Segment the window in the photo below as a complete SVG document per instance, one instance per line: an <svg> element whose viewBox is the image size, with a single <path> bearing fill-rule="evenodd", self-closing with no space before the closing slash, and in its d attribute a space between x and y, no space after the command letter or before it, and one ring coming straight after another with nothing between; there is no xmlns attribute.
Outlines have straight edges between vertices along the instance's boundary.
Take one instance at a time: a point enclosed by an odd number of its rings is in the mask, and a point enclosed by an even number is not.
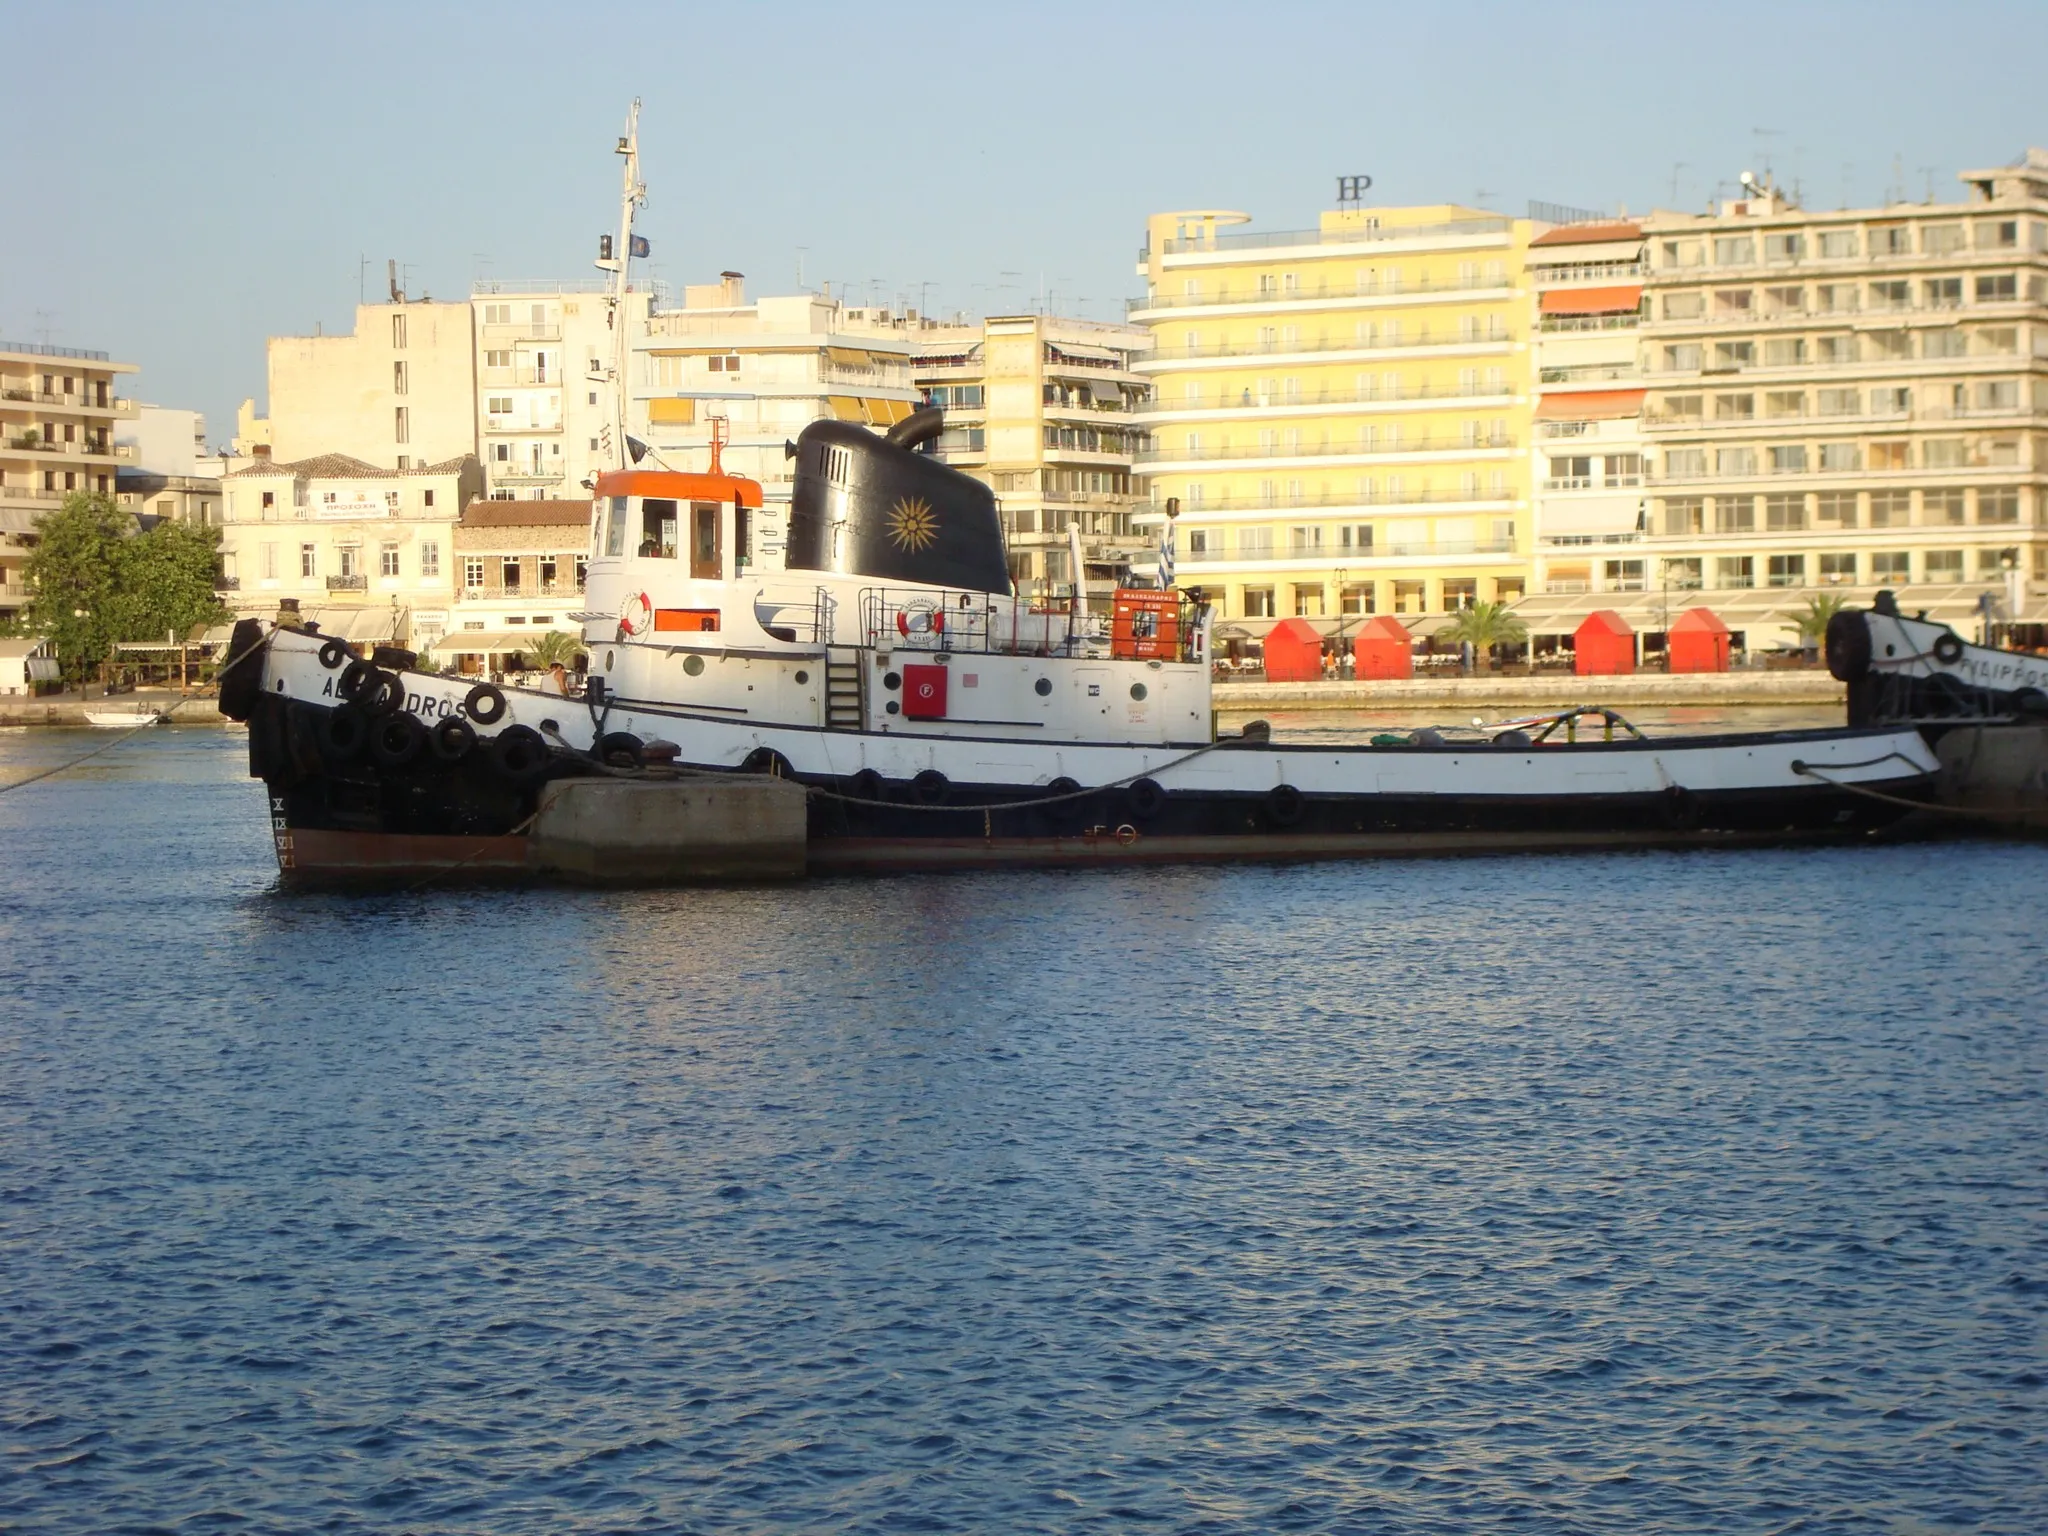
<svg viewBox="0 0 2048 1536"><path fill-rule="evenodd" d="M1347 583L1340 589L1339 612L1345 615L1369 615L1375 612L1375 589L1373 583Z"/></svg>
<svg viewBox="0 0 2048 1536"><path fill-rule="evenodd" d="M1765 497L1765 531L1774 533L1803 531L1807 525L1805 502L1803 495L1773 495Z"/></svg>
<svg viewBox="0 0 2048 1536"><path fill-rule="evenodd" d="M1963 467L1967 463L1964 442L1960 439L1931 439L1924 442L1922 461L1926 469L1950 469Z"/></svg>
<svg viewBox="0 0 2048 1536"><path fill-rule="evenodd" d="M1821 492L1816 499L1816 522L1845 529L1855 528L1857 519L1857 497L1855 492L1849 491Z"/></svg>
<svg viewBox="0 0 2048 1536"><path fill-rule="evenodd" d="M1936 256L1949 255L1963 250L1965 245L1965 232L1963 226L1956 224L1922 225L1921 234L1921 246L1923 253Z"/></svg>
<svg viewBox="0 0 2048 1536"><path fill-rule="evenodd" d="M1804 444L1773 445L1769 451L1771 472L1775 474L1792 473L1805 473L1808 467L1808 452Z"/></svg>
<svg viewBox="0 0 2048 1536"><path fill-rule="evenodd" d="M1804 338L1789 337L1767 339L1764 345L1764 364L1769 367L1786 367L1803 365L1807 360L1807 348Z"/></svg>
<svg viewBox="0 0 2048 1536"><path fill-rule="evenodd" d="M1870 231L1870 250L1873 257L1899 256L1911 254L1910 229L1903 225L1873 227Z"/></svg>
<svg viewBox="0 0 2048 1536"><path fill-rule="evenodd" d="M1664 418L1687 421L1699 421L1703 412L1703 397L1698 395L1676 395L1665 397L1662 406Z"/></svg>
<svg viewBox="0 0 2048 1536"><path fill-rule="evenodd" d="M1323 610L1324 593L1321 584L1296 584L1292 586L1293 610L1296 617L1321 617Z"/></svg>
<svg viewBox="0 0 2048 1536"><path fill-rule="evenodd" d="M2019 551L2013 548L1996 549L1984 548L1978 551L1979 580L2001 576L2005 570L2017 568L2019 563Z"/></svg>
<svg viewBox="0 0 2048 1536"><path fill-rule="evenodd" d="M521 587L522 562L516 557L504 557L499 560L501 586L507 593L517 593Z"/></svg>
<svg viewBox="0 0 2048 1536"><path fill-rule="evenodd" d="M420 576L427 578L438 578L440 571L439 548L438 541L423 541L420 546L419 556Z"/></svg>
<svg viewBox="0 0 2048 1536"><path fill-rule="evenodd" d="M709 372L735 374L740 371L741 359L736 353L722 356L713 356L707 359Z"/></svg>
<svg viewBox="0 0 2048 1536"><path fill-rule="evenodd" d="M1764 242L1764 253L1766 262L1795 262L1803 259L1805 252L1805 235L1800 232L1767 233Z"/></svg>
<svg viewBox="0 0 2048 1536"><path fill-rule="evenodd" d="M1909 446L1905 441L1892 442L1875 442L1869 445L1869 467L1875 471L1900 471L1909 468Z"/></svg>
<svg viewBox="0 0 2048 1536"><path fill-rule="evenodd" d="M266 580L275 580L278 576L278 546L274 543L266 543L261 546L261 577Z"/></svg>
<svg viewBox="0 0 2048 1536"><path fill-rule="evenodd" d="M1960 488L1944 488L1923 492L1923 523L1929 526L1962 526L1965 522L1965 492Z"/></svg>
<svg viewBox="0 0 2048 1536"><path fill-rule="evenodd" d="M1697 291L1669 294L1663 300L1664 317L1668 320L1688 320L1700 318L1704 312L1703 295Z"/></svg>
<svg viewBox="0 0 2048 1536"><path fill-rule="evenodd" d="M1849 229L1823 232L1819 237L1820 255L1825 259L1836 259L1853 258L1859 254L1859 243L1857 231Z"/></svg>
<svg viewBox="0 0 2048 1536"><path fill-rule="evenodd" d="M487 349L484 353L484 364L486 368L499 369L510 368L512 364L512 352L508 349Z"/></svg>
<svg viewBox="0 0 2048 1536"><path fill-rule="evenodd" d="M1248 618L1263 618L1275 616L1274 609L1274 590L1270 588L1246 588L1243 593L1244 605L1244 616Z"/></svg>
<svg viewBox="0 0 2048 1536"><path fill-rule="evenodd" d="M1805 556L1798 554L1768 556L1767 566L1767 584L1772 587L1796 587L1804 584L1805 568Z"/></svg>
<svg viewBox="0 0 2048 1536"><path fill-rule="evenodd" d="M359 545L340 545L337 552L338 556L339 574L345 579L363 574L361 568L361 553Z"/></svg>
<svg viewBox="0 0 2048 1536"><path fill-rule="evenodd" d="M394 542L382 542L380 546L380 575L387 578L397 577L401 574L399 546Z"/></svg>
<svg viewBox="0 0 2048 1536"><path fill-rule="evenodd" d="M1702 264L1702 243L1695 240L1681 241L1664 241L1662 249L1663 257L1662 264L1671 267L1694 267Z"/></svg>
<svg viewBox="0 0 2048 1536"><path fill-rule="evenodd" d="M407 406L395 407L394 422L395 440L399 443L409 443L409 414Z"/></svg>
<svg viewBox="0 0 2048 1536"><path fill-rule="evenodd" d="M1924 580L1930 583L1941 582L1960 582L1963 578L1964 562L1962 550L1936 550L1926 552L1923 558Z"/></svg>
<svg viewBox="0 0 2048 1536"><path fill-rule="evenodd" d="M2019 494L2017 488L1982 488L1977 493L1978 523L1983 524L2012 524L2019 520Z"/></svg>
<svg viewBox="0 0 2048 1536"><path fill-rule="evenodd" d="M317 575L317 547L310 543L305 543L300 546L300 556L301 578L312 579Z"/></svg>
<svg viewBox="0 0 2048 1536"><path fill-rule="evenodd" d="M1669 480L1703 478L1706 473L1705 449L1701 448L1674 448L1665 451L1665 473Z"/></svg>
<svg viewBox="0 0 2048 1536"><path fill-rule="evenodd" d="M1665 371L1682 372L1697 372L1701 369L1702 349L1698 344L1666 345L1663 350L1664 365Z"/></svg>
<svg viewBox="0 0 2048 1536"><path fill-rule="evenodd" d="M1740 341L1715 343L1714 365L1715 371L1737 371L1753 364L1755 355L1753 341Z"/></svg>
<svg viewBox="0 0 2048 1536"><path fill-rule="evenodd" d="M1818 578L1821 585L1852 585L1856 582L1857 560L1855 553L1823 553L1818 556Z"/></svg>
<svg viewBox="0 0 2048 1536"><path fill-rule="evenodd" d="M2014 326L1978 328L1973 334L1971 339L1975 351L1980 355L2012 355L2018 352L2018 332Z"/></svg>
<svg viewBox="0 0 2048 1536"><path fill-rule="evenodd" d="M1966 339L1963 333L1954 326L1924 331L1921 336L1922 358L1931 359L1957 358L1965 355Z"/></svg>
<svg viewBox="0 0 2048 1536"><path fill-rule="evenodd" d="M1805 291L1802 286L1772 287L1764 289L1765 308L1767 314L1776 317L1803 313L1805 308Z"/></svg>
<svg viewBox="0 0 2048 1536"><path fill-rule="evenodd" d="M485 561L480 557L465 557L463 562L464 586L467 590L476 591L483 588L485 577Z"/></svg>
<svg viewBox="0 0 2048 1536"><path fill-rule="evenodd" d="M435 492L432 488L428 488L423 491L423 507L430 509L435 506Z"/></svg>
<svg viewBox="0 0 2048 1536"><path fill-rule="evenodd" d="M1976 229L1976 242L1979 249L2012 249L2018 246L2018 224L2013 219L1980 223Z"/></svg>
<svg viewBox="0 0 2048 1536"><path fill-rule="evenodd" d="M1904 386L1884 386L1872 390L1869 398L1870 412L1874 415L1905 415L1911 412L1911 389Z"/></svg>
<svg viewBox="0 0 2048 1536"><path fill-rule="evenodd" d="M1289 528L1289 552L1291 557L1302 558L1319 556L1322 549L1323 529L1318 525L1302 525Z"/></svg>
<svg viewBox="0 0 2048 1536"><path fill-rule="evenodd" d="M1746 496L1719 496L1714 499L1715 531L1720 534L1751 532L1754 528L1754 499Z"/></svg>
<svg viewBox="0 0 2048 1536"><path fill-rule="evenodd" d="M1911 500L1909 491L1872 491L1870 502L1870 527L1906 527L1910 521Z"/></svg>
<svg viewBox="0 0 2048 1536"><path fill-rule="evenodd" d="M1873 282L1869 285L1870 307L1874 310L1903 310L1910 306L1910 283L1904 279Z"/></svg>
<svg viewBox="0 0 2048 1536"><path fill-rule="evenodd" d="M489 414L493 416L508 416L513 412L514 406L513 397L498 396L487 397L487 409Z"/></svg>
<svg viewBox="0 0 2048 1536"><path fill-rule="evenodd" d="M1854 334L1820 336L1815 343L1817 360L1824 364L1845 364L1855 362L1858 354Z"/></svg>
<svg viewBox="0 0 2048 1536"><path fill-rule="evenodd" d="M1923 298L1927 307L1937 309L1960 307L1963 296L1961 277L1943 277L1924 280L1923 285Z"/></svg>
<svg viewBox="0 0 2048 1536"><path fill-rule="evenodd" d="M1713 241L1714 264L1718 266L1752 265L1756 259L1754 237L1747 234L1715 237Z"/></svg>
<svg viewBox="0 0 2048 1536"><path fill-rule="evenodd" d="M275 491L263 491L261 495L261 509L266 517L274 513L275 509Z"/></svg>
<svg viewBox="0 0 2048 1536"><path fill-rule="evenodd" d="M398 395L405 395L408 391L408 382L407 363L403 360L395 360L393 364L393 394Z"/></svg>
<svg viewBox="0 0 2048 1536"><path fill-rule="evenodd" d="M1752 556L1725 556L1716 558L1716 585L1722 588L1745 589L1754 587L1754 562Z"/></svg>
<svg viewBox="0 0 2048 1536"><path fill-rule="evenodd" d="M1856 313L1859 308L1859 290L1853 283L1822 284L1816 288L1816 308L1825 313Z"/></svg>
<svg viewBox="0 0 2048 1536"><path fill-rule="evenodd" d="M407 344L407 318L403 313L391 316L392 345L394 349L404 349Z"/></svg>
<svg viewBox="0 0 2048 1536"><path fill-rule="evenodd" d="M2012 411L2018 408L2018 383L2013 380L1989 380L1976 383L1974 394L1974 407L1980 411Z"/></svg>
<svg viewBox="0 0 2048 1536"><path fill-rule="evenodd" d="M1903 585L1911 583L1910 558L1908 552L1877 552L1871 556L1871 581L1876 584L1894 583Z"/></svg>
<svg viewBox="0 0 2048 1536"><path fill-rule="evenodd" d="M1903 330L1886 330L1867 333L1873 359L1885 361L1904 361L1911 356L1910 333Z"/></svg>
<svg viewBox="0 0 2048 1536"><path fill-rule="evenodd" d="M1669 558L1662 562L1663 581L1671 588L1682 590L1698 590L1702 585L1702 560L1698 557Z"/></svg>
<svg viewBox="0 0 2048 1536"><path fill-rule="evenodd" d="M1550 461L1550 489L1577 489L1591 486L1592 458L1588 456L1551 456Z"/></svg>
<svg viewBox="0 0 2048 1536"><path fill-rule="evenodd" d="M1749 288L1717 290L1713 295L1716 317L1724 319L1748 315L1753 309L1753 293Z"/></svg>
<svg viewBox="0 0 2048 1536"><path fill-rule="evenodd" d="M1641 485L1644 469L1644 460L1641 454L1628 453L1624 454L1610 454L1606 457L1604 483L1607 488L1620 488Z"/></svg>
<svg viewBox="0 0 2048 1536"><path fill-rule="evenodd" d="M1818 390L1817 395L1817 413L1822 416L1853 416L1861 413L1861 391L1856 389L1832 388Z"/></svg>
<svg viewBox="0 0 2048 1536"><path fill-rule="evenodd" d="M1802 391L1770 391L1764 395L1766 416L1772 418L1785 418L1800 417L1806 414L1806 394Z"/></svg>
<svg viewBox="0 0 2048 1536"><path fill-rule="evenodd" d="M1242 559L1271 559L1273 549L1273 530L1269 527L1246 527L1237 530L1237 551Z"/></svg>
<svg viewBox="0 0 2048 1536"><path fill-rule="evenodd" d="M1978 302L2011 302L2017 297L2016 277L2012 274L1979 275L1975 282L1975 297Z"/></svg>
<svg viewBox="0 0 2048 1536"><path fill-rule="evenodd" d="M1667 536L1684 536L1700 534L1704 529L1704 502L1701 497L1669 498L1662 503L1663 530Z"/></svg>
<svg viewBox="0 0 2048 1536"><path fill-rule="evenodd" d="M1715 419L1721 421L1753 419L1755 414L1755 395L1746 393L1716 395L1715 400Z"/></svg>

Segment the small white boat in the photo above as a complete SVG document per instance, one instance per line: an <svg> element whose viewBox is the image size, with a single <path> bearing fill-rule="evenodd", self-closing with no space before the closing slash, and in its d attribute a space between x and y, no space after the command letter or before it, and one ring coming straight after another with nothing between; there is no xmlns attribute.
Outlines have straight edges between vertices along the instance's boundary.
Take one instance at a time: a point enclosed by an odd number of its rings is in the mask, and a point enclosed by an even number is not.
<svg viewBox="0 0 2048 1536"><path fill-rule="evenodd" d="M164 724L166 717L162 710L154 706L139 705L123 708L88 708L83 711L87 724L95 728L128 729Z"/></svg>

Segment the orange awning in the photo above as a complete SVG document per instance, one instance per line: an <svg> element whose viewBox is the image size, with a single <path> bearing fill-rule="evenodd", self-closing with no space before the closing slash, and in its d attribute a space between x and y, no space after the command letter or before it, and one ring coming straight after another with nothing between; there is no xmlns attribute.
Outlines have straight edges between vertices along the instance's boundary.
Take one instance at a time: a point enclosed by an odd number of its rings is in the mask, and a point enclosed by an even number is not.
<svg viewBox="0 0 2048 1536"><path fill-rule="evenodd" d="M1535 416L1536 421L1587 421L1624 419L1639 415L1646 395L1645 388L1542 395L1537 404Z"/></svg>
<svg viewBox="0 0 2048 1536"><path fill-rule="evenodd" d="M1541 295L1540 312L1545 315L1592 315L1636 312L1640 307L1642 289L1639 285L1633 285L1546 291Z"/></svg>

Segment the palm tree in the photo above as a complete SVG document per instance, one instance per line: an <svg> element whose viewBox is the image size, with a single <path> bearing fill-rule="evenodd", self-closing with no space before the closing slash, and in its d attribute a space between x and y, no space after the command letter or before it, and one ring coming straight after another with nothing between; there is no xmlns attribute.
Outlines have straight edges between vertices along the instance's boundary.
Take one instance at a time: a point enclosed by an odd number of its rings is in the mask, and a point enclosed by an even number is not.
<svg viewBox="0 0 2048 1536"><path fill-rule="evenodd" d="M1845 600L1836 594L1818 593L1809 598L1806 610L1793 616L1804 649L1809 651L1817 650L1832 618L1845 607Z"/></svg>
<svg viewBox="0 0 2048 1536"><path fill-rule="evenodd" d="M1527 639L1526 625L1506 603L1479 601L1459 611L1454 620L1435 631L1433 638L1437 643L1472 644L1478 664L1483 666L1489 661L1495 645L1520 644Z"/></svg>
<svg viewBox="0 0 2048 1536"><path fill-rule="evenodd" d="M558 663L568 668L582 648L582 640L579 635L562 631L551 630L535 638L523 648L525 654L532 658L542 670Z"/></svg>

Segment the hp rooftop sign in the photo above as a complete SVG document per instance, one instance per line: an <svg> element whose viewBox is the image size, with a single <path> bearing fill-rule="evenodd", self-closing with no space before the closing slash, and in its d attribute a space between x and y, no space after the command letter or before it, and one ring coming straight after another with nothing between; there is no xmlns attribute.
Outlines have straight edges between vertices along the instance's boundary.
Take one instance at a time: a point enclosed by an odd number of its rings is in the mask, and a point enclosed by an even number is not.
<svg viewBox="0 0 2048 1536"><path fill-rule="evenodd" d="M1338 177L1338 202L1340 207L1358 207L1363 201L1366 194L1373 184L1373 178L1369 175L1345 175Z"/></svg>

